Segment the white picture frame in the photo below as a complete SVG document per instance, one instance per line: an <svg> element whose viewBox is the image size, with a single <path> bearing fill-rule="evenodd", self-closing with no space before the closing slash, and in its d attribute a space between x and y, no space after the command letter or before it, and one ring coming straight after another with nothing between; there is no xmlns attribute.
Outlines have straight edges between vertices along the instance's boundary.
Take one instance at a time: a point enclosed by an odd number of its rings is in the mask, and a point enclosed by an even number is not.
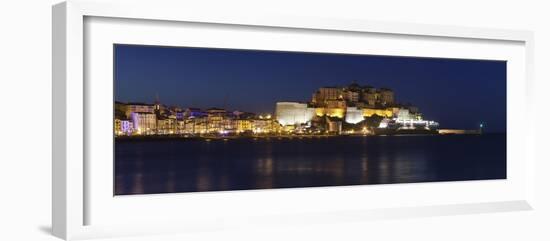
<svg viewBox="0 0 550 241"><path fill-rule="evenodd" d="M122 1L99 2L74 0L55 5L53 11L53 164L52 170L53 234L64 239L78 239L143 234L181 232L252 224L246 220L255 219L254 225L288 225L294 223L283 220L293 219L297 222L337 222L350 219L360 220L521 210L533 209L534 191L535 159L533 155L534 140L532 120L525 118L532 110L529 96L532 87L533 34L528 31L487 29L463 27L382 22L344 19L323 19L257 14L244 14L210 15L203 10L187 9L184 3L170 2L130 3ZM515 67L509 73L514 88L508 88L508 115L522 113L511 119L508 127L514 139L509 141L517 151L509 152L512 158L513 178L506 182L476 181L434 184L376 185L366 189L362 187L341 187L322 189L309 189L246 191L200 194L139 195L135 197L127 197L108 203L113 196L97 198L98 188L113 183L98 184L98 179L87 173L91 168L107 173L109 169L84 159L90 155L90 144L85 141L90 132L86 125L93 107L88 102L95 94L86 92L101 86L87 84L86 68L97 68L87 57L86 34L102 33L102 28L86 29L86 19L102 19L106 18L130 22L137 25L152 22L149 26L151 32L164 23L181 24L201 24L222 25L229 29L234 28L275 29L279 32L298 30L302 32L315 31L316 35L329 33L342 34L347 33L389 35L398 38L427 38L439 40L455 40L464 44L483 42L485 47L501 42L514 45L509 54L502 55L502 59L512 61ZM409 195L425 194L430 198L445 189L460 191L471 190L470 197L458 198L450 194L446 200L421 202L417 201L382 204L365 209L360 208L360 203L350 204L346 210L328 206L313 205L306 209L284 212L290 209L280 197L294 196L299 199L318 198L322 200L328 196L361 197L359 193L378 192L382 196L405 192ZM241 211L245 206L253 210L249 213L223 212L219 210L219 216L206 214L206 218L188 223L173 213L160 211L162 219L146 209L157 206L172 207L180 204L185 198L188 205L205 205L205 203L222 201L234 205L234 210ZM241 200L252 200L256 203L282 202L280 209L267 210L258 217L251 214L263 210L261 206L243 205ZM159 44L153 40L129 34L121 37L128 41ZM120 218L131 211L131 207L144 210L142 217ZM185 211L196 217L200 215L200 207L195 206L191 209ZM120 39L98 38L91 37L91 41L120 41ZM493 198L480 198L482 193L493 194ZM98 222L90 221L90 215L100 217ZM129 28L125 24L115 24L116 28ZM492 193L495 189L512 190ZM105 222L106 218L117 221L111 223ZM101 203L90 208L90 203ZM499 57L498 53L485 55ZM297 207L306 207L304 202ZM97 149L98 153L103 153L102 149ZM333 199L337 202L343 199Z"/></svg>

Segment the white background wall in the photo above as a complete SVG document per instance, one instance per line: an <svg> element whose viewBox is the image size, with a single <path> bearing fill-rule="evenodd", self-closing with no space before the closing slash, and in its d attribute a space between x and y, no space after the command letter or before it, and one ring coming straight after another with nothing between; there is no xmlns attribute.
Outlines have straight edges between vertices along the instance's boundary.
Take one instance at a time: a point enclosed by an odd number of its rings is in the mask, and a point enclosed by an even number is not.
<svg viewBox="0 0 550 241"><path fill-rule="evenodd" d="M546 123L548 119L550 65L550 15L545 1L462 0L454 1L429 0L367 1L254 1L246 2L234 0L216 4L212 1L202 1L201 6L210 6L213 15L220 11L270 11L284 14L367 19L484 27L525 29L535 31L535 61L536 93L537 125L540 129L537 146L538 163L536 211L396 220L373 222L318 225L302 225L291 228L256 230L229 230L212 233L199 233L178 236L127 238L117 240L260 240L400 240L550 240L550 189L544 184L550 184L547 146L545 137L550 134ZM0 240L57 240L49 234L51 197L51 51L51 5L59 2L48 0L22 0L18 1L3 1L0 7L0 99L1 107L0 128ZM32 130L32 136L24 135L20 130Z"/></svg>

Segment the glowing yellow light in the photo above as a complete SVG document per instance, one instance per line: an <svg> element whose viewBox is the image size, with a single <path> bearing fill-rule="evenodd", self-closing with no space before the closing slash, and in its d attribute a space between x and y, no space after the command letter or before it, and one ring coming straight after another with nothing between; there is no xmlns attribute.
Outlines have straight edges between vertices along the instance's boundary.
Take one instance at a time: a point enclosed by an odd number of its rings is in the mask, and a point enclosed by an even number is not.
<svg viewBox="0 0 550 241"><path fill-rule="evenodd" d="M325 109L323 108L316 108L315 110L315 114L320 117L325 115Z"/></svg>
<svg viewBox="0 0 550 241"><path fill-rule="evenodd" d="M368 117L370 117L376 114L376 115L384 117L390 117L394 114L393 113L391 109L377 109L365 108L367 109L363 109L363 116Z"/></svg>
<svg viewBox="0 0 550 241"><path fill-rule="evenodd" d="M329 117L332 117L343 118L345 114L345 109L341 108L327 108L326 113Z"/></svg>

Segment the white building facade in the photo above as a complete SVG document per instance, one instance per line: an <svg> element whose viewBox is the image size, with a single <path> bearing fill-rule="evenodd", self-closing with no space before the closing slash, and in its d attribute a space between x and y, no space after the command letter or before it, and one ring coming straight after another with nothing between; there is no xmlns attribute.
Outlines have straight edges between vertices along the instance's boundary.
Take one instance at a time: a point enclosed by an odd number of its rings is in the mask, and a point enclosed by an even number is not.
<svg viewBox="0 0 550 241"><path fill-rule="evenodd" d="M298 125L305 124L311 121L315 114L315 108L309 108L307 104L303 103L295 102L276 102L276 119L280 124L284 126L291 125Z"/></svg>
<svg viewBox="0 0 550 241"><path fill-rule="evenodd" d="M141 134L155 134L155 133L157 129L157 122L156 115L152 113L136 112L132 112L131 114L131 118L134 125L134 129L138 135Z"/></svg>
<svg viewBox="0 0 550 241"><path fill-rule="evenodd" d="M363 114L363 110L359 109L356 107L347 107L346 111L345 120L346 123L355 124L356 124L364 120Z"/></svg>

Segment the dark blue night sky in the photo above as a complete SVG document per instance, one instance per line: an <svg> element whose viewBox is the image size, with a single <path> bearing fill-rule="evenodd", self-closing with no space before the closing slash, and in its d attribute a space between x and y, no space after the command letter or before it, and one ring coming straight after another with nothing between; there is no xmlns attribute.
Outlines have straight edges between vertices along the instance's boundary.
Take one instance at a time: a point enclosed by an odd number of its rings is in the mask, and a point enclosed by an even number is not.
<svg viewBox="0 0 550 241"><path fill-rule="evenodd" d="M323 86L349 85L353 80L362 85L370 85L377 88L384 87L394 89L397 102L414 104L424 114L424 118L438 121L442 128L451 128L474 129L483 121L488 132L504 132L506 128L506 61L444 59L335 54L217 49L124 45L115 45L115 100L126 102L144 102L153 103L157 92L162 104L204 108L215 107L254 112L274 112L276 101L309 101L314 91Z"/></svg>

